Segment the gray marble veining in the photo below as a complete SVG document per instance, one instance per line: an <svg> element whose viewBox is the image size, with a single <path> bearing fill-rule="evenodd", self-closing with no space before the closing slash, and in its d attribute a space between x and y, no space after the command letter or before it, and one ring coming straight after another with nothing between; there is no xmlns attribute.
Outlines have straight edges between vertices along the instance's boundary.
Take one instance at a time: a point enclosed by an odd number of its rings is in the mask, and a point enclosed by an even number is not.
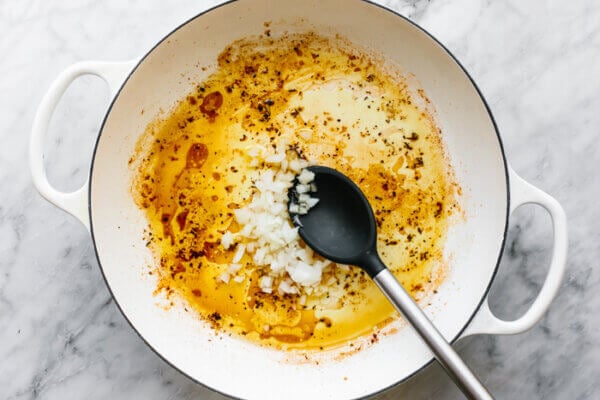
<svg viewBox="0 0 600 400"><path fill-rule="evenodd" d="M36 107L53 78L71 63L85 59L124 60L138 56L175 26L216 1L151 1L32 0L0 2L0 215L0 398L13 399L221 399L225 398L195 384L162 361L144 345L117 310L101 277L88 235L79 223L43 200L32 187L27 162L28 137ZM566 209L570 224L570 252L567 272L558 296L545 317L529 332L511 337L491 336L472 337L458 343L457 348L498 399L600 399L600 245L600 232L594 225L600 218L600 173L600 147L595 143L600 137L600 3L591 1L543 2L459 0L385 1L381 2L416 21L440 39L469 70L489 102L501 132L509 161L520 175L556 197ZM83 78L74 83L57 109L46 146L51 181L62 189L74 189L85 180L94 136L108 102L106 89L97 79ZM514 213L501 268L491 292L492 307L502 318L516 317L525 310L541 286L550 256L551 229L548 217L536 207L525 207ZM463 397L435 364L406 383L379 395L377 399L459 399Z"/></svg>

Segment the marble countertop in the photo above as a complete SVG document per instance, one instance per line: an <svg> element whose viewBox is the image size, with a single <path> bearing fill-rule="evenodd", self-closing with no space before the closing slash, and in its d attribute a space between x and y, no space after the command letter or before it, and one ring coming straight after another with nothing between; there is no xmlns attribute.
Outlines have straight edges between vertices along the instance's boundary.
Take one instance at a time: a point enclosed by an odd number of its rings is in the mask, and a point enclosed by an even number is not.
<svg viewBox="0 0 600 400"><path fill-rule="evenodd" d="M88 234L80 223L43 200L32 186L27 161L28 141L35 109L54 77L69 64L85 59L126 60L142 54L172 28L216 2L184 0L160 1L33 0L0 2L0 196L0 399L225 399L182 376L148 349L120 314L102 280ZM389 0L382 2L425 27L455 53L480 86L496 118L510 162L520 175L557 198L565 206L570 224L570 248L568 267L560 292L547 314L531 331L515 336L476 336L459 342L456 347L498 399L600 399L600 230L593 228L594 221L600 221L600 173L600 147L595 143L600 137L600 3L590 1L546 2L458 0ZM85 181L94 138L109 97L101 80L85 77L74 82L56 111L46 146L50 180L61 189L75 189ZM513 215L501 269L491 293L492 308L503 318L517 317L526 310L544 280L551 249L551 220L538 208L527 205ZM376 399L459 399L463 397L435 363L401 386L379 395Z"/></svg>

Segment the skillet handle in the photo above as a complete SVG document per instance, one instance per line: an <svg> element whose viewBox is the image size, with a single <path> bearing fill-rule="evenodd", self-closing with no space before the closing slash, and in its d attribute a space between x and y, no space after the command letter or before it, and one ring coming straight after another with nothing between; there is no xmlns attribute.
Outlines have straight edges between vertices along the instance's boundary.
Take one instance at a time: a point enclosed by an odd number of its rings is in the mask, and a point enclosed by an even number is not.
<svg viewBox="0 0 600 400"><path fill-rule="evenodd" d="M81 188L69 193L62 192L54 188L48 181L44 164L44 139L52 116L56 106L66 90L75 79L83 75L95 75L103 79L109 87L111 100L115 96L128 74L138 60L125 62L110 62L86 61L77 63L64 70L54 81L43 98L37 110L33 124L29 149L29 161L34 185L40 194L50 202L79 219L89 232L90 226L88 212L88 194L89 178Z"/></svg>
<svg viewBox="0 0 600 400"><path fill-rule="evenodd" d="M557 293L565 271L568 242L567 222L565 212L557 200L519 177L513 169L509 167L509 175L511 200L510 209L511 213L520 206L526 204L537 204L543 207L550 214L553 225L553 253L547 276L537 297L529 309L518 319L511 321L507 321L497 318L492 312L489 306L488 298L483 302L478 313L461 337L477 334L515 334L523 332L529 329L540 320L549 307Z"/></svg>

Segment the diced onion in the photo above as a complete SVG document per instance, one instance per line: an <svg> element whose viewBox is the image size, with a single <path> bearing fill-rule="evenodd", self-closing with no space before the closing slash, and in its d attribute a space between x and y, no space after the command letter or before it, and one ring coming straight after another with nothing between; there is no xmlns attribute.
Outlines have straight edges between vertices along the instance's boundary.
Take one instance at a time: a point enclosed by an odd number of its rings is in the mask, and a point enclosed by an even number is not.
<svg viewBox="0 0 600 400"><path fill-rule="evenodd" d="M299 184L295 186L295 191L300 194L307 193L310 191L310 185L307 185Z"/></svg>
<svg viewBox="0 0 600 400"><path fill-rule="evenodd" d="M219 274L219 279L225 283L229 283L230 278L230 274L226 272L225 272L220 275Z"/></svg>
<svg viewBox="0 0 600 400"><path fill-rule="evenodd" d="M233 263L229 265L227 272L230 274L234 274L238 272L241 269L242 265L240 264Z"/></svg>
<svg viewBox="0 0 600 400"><path fill-rule="evenodd" d="M298 177L298 182L302 184L307 184L311 183L314 179L315 177L314 173L304 168Z"/></svg>
<svg viewBox="0 0 600 400"><path fill-rule="evenodd" d="M246 246L243 244L238 244L236 252L232 260L233 263L237 263L241 260L245 253Z"/></svg>
<svg viewBox="0 0 600 400"><path fill-rule="evenodd" d="M311 198L307 199L306 203L309 209L315 206L319 201L319 199L317 198Z"/></svg>
<svg viewBox="0 0 600 400"><path fill-rule="evenodd" d="M226 250L230 248L234 241L234 237L232 233L228 231L226 231L223 235L221 239L221 244Z"/></svg>
<svg viewBox="0 0 600 400"><path fill-rule="evenodd" d="M249 203L244 207L234 210L234 217L241 228L236 234L226 231L221 238L221 245L228 250L237 242L236 249L231 262L226 271L219 276L220 280L227 283L231 280L240 283L246 279L244 275L236 275L242 268L242 260L247 253L258 268L259 274L258 285L263 292L272 293L275 288L280 294L302 294L300 288L304 288L302 303L306 303L306 294L312 293L312 287L321 281L322 271L326 264L321 261L314 261L312 249L301 245L297 228L291 223L288 213L297 214L305 214L320 201L308 194L315 192L314 173L306 169L308 162L289 150L286 143L280 143L273 153L267 155L267 148L260 146L254 146L247 149L247 153L252 159L251 165L263 167L256 169L250 179L256 189ZM294 184L295 179L297 183L294 189L297 195L297 202L288 204L287 192Z"/></svg>

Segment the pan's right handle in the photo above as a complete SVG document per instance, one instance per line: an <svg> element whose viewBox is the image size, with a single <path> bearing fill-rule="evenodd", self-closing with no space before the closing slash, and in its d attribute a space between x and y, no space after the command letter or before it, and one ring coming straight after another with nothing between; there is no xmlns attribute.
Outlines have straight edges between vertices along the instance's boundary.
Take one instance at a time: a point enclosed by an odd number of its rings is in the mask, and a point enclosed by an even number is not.
<svg viewBox="0 0 600 400"><path fill-rule="evenodd" d="M30 166L34 185L41 195L50 202L79 219L89 231L90 227L88 212L88 181L79 189L68 193L57 190L49 183L44 165L44 141L50 121L56 106L67 89L76 78L83 75L95 75L103 79L109 87L111 100L115 96L125 79L136 64L137 60L123 62L110 62L88 61L76 63L65 70L57 77L48 90L37 110L33 125L29 150Z"/></svg>
<svg viewBox="0 0 600 400"><path fill-rule="evenodd" d="M502 320L494 315L489 306L488 298L485 299L472 322L464 332L462 337L478 334L515 334L523 332L531 328L536 322L540 320L549 307L557 293L565 271L568 242L567 219L563 209L556 199L522 179L513 169L509 167L509 174L511 194L511 213L520 206L526 204L536 204L541 206L550 214L553 225L553 252L547 276L537 297L524 315L513 321Z"/></svg>

